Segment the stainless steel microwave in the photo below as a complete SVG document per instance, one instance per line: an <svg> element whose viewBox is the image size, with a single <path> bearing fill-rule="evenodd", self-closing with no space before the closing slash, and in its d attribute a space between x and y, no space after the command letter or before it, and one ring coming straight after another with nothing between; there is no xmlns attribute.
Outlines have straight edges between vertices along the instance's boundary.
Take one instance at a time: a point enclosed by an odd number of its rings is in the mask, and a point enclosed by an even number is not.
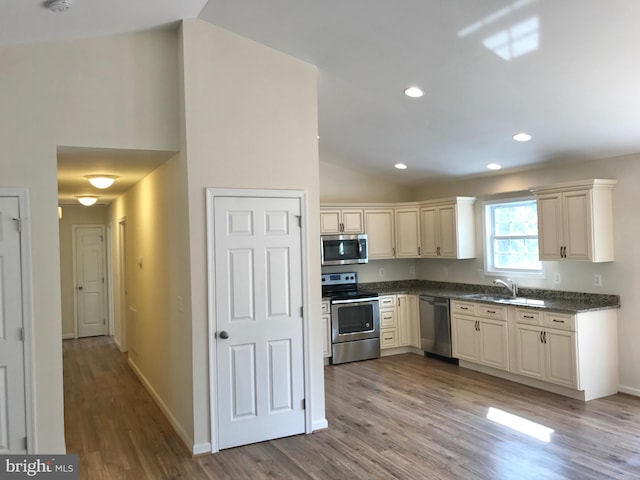
<svg viewBox="0 0 640 480"><path fill-rule="evenodd" d="M368 263L367 234L358 234L356 235L325 235L321 236L321 255L322 265L338 265Z"/></svg>

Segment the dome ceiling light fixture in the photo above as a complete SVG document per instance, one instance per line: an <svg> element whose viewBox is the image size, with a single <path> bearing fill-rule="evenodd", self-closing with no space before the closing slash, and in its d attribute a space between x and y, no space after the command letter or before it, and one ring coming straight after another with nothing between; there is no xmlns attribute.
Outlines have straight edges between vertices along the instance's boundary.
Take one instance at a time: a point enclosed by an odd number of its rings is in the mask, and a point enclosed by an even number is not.
<svg viewBox="0 0 640 480"><path fill-rule="evenodd" d="M94 175L86 175L85 178L90 182L93 187L100 189L104 189L110 187L115 181L119 177L115 175L96 174Z"/></svg>
<svg viewBox="0 0 640 480"><path fill-rule="evenodd" d="M99 197L97 196L85 195L81 195L83 196L77 196L77 201L81 204L85 206L90 206L94 205L97 201Z"/></svg>
<svg viewBox="0 0 640 480"><path fill-rule="evenodd" d="M56 13L62 12L68 10L72 4L72 0L47 0L44 5L44 6L48 8L52 11Z"/></svg>
<svg viewBox="0 0 640 480"><path fill-rule="evenodd" d="M499 170L503 167L499 164L495 163L491 163L487 165L486 168L492 170Z"/></svg>

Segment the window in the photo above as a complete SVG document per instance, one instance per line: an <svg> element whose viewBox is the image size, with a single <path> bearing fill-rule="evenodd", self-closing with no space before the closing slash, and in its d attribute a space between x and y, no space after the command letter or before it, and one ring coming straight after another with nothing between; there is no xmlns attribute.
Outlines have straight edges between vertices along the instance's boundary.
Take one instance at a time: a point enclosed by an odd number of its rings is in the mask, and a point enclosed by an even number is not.
<svg viewBox="0 0 640 480"><path fill-rule="evenodd" d="M522 199L485 203L484 207L485 225L485 273L514 273L539 275L543 273L538 254L538 239L537 208L535 199Z"/></svg>

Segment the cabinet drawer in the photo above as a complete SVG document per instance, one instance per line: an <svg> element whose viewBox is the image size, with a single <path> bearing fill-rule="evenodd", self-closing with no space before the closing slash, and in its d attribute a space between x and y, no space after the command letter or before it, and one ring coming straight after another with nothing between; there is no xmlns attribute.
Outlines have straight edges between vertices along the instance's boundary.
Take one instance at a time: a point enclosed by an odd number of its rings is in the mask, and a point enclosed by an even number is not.
<svg viewBox="0 0 640 480"><path fill-rule="evenodd" d="M476 315L476 304L469 302L464 302L455 300L451 302L450 308L452 313L457 313L469 315Z"/></svg>
<svg viewBox="0 0 640 480"><path fill-rule="evenodd" d="M397 347L397 331L394 327L393 329L386 329L380 331L380 349L388 348Z"/></svg>
<svg viewBox="0 0 640 480"><path fill-rule="evenodd" d="M561 329L566 330L575 331L576 327L575 320L575 315L550 312L546 312L544 316L544 325L551 328Z"/></svg>
<svg viewBox="0 0 640 480"><path fill-rule="evenodd" d="M380 308L391 307L395 307L395 295L391 295L387 296L380 296L379 299L379 306Z"/></svg>
<svg viewBox="0 0 640 480"><path fill-rule="evenodd" d="M524 309L516 308L516 322L519 323L535 325L542 325L543 316L543 312L529 309Z"/></svg>
<svg viewBox="0 0 640 480"><path fill-rule="evenodd" d="M396 322L395 309L381 309L380 312L380 329L389 328L394 328L397 326Z"/></svg>
<svg viewBox="0 0 640 480"><path fill-rule="evenodd" d="M330 312L330 302L328 301L323 301L322 304L322 313L323 315L331 313Z"/></svg>
<svg viewBox="0 0 640 480"><path fill-rule="evenodd" d="M484 304L476 304L476 312L477 316L499 320L507 320L507 307Z"/></svg>

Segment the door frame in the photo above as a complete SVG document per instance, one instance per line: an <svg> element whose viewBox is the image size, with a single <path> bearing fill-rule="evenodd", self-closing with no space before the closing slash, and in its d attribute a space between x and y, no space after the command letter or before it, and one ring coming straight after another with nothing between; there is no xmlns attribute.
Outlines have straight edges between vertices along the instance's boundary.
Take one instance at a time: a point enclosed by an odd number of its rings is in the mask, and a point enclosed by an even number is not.
<svg viewBox="0 0 640 480"><path fill-rule="evenodd" d="M32 262L31 225L31 216L29 190L25 188L8 188L0 187L0 197L17 197L21 221L20 247L22 287L22 326L24 330L23 354L24 360L24 375L27 451L28 455L37 452L37 444L35 408L36 403L35 392L35 376L33 370L35 364L34 331L32 278L33 278ZM55 213L57 219L57 210Z"/></svg>
<svg viewBox="0 0 640 480"><path fill-rule="evenodd" d="M117 238L118 266L118 280L117 284L119 301L118 306L119 318L120 338L118 339L115 333L115 324L114 326L113 335L120 352L124 353L128 351L127 322L127 314L126 273L126 215L117 220L118 229ZM113 311L115 312L116 305L115 296L112 305Z"/></svg>
<svg viewBox="0 0 640 480"><path fill-rule="evenodd" d="M103 273L105 277L105 282L103 282L103 304L105 319L107 319L111 310L109 302L108 284L110 275L107 269L107 256L106 233L106 229L104 224L78 224L72 226L72 264L73 274L72 278L73 284L74 312L74 339L78 339L78 333L79 329L78 324L79 320L78 315L78 294L77 287L76 240L76 233L78 229L85 228L101 228L103 233L103 240L102 244L103 252L102 258L103 268ZM107 322L104 328L104 336L110 335L110 328Z"/></svg>
<svg viewBox="0 0 640 480"><path fill-rule="evenodd" d="M211 453L219 452L219 443L217 417L218 409L217 386L217 344L213 336L216 330L215 313L216 308L215 259L212 243L215 239L214 220L214 202L216 197L261 198L286 198L299 200L301 216L301 248L303 320L303 375L305 402L305 433L312 433L312 414L310 340L309 310L308 306L310 297L308 277L308 256L307 239L308 233L306 192L299 190L280 190L220 188L206 188L207 275L208 325L209 377L210 412Z"/></svg>

